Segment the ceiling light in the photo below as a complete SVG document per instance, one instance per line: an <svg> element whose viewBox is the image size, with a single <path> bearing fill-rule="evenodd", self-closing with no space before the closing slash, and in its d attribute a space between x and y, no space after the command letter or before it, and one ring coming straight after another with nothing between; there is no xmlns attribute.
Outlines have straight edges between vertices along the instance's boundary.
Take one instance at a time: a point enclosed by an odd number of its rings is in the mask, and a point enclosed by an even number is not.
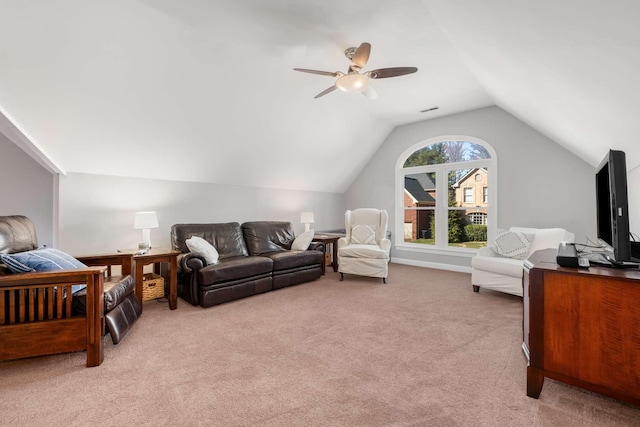
<svg viewBox="0 0 640 427"><path fill-rule="evenodd" d="M367 75L356 73L358 72L354 72L345 75L337 79L335 86L336 86L343 91L348 92L359 92L363 90L367 87L369 79Z"/></svg>

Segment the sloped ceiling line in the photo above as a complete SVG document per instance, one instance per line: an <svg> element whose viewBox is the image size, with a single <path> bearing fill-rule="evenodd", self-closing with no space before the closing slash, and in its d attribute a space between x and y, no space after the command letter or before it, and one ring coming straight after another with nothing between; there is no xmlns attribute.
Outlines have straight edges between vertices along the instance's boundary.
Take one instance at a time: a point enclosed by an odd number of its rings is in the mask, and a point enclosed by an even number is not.
<svg viewBox="0 0 640 427"><path fill-rule="evenodd" d="M0 132L25 152L47 170L53 174L59 174L66 175L66 171L58 165L56 161L49 156L46 152L37 142L33 141L23 129L11 119L2 106L0 106Z"/></svg>

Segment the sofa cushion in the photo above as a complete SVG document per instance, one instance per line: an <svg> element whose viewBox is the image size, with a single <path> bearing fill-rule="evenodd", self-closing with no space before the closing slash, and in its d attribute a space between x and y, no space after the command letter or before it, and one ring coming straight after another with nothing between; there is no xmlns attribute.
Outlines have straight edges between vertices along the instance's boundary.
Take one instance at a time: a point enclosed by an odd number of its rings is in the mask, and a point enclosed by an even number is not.
<svg viewBox="0 0 640 427"><path fill-rule="evenodd" d="M242 224L242 230L249 254L254 256L274 252L289 250L295 238L295 234L291 222L265 221L259 221L257 222L246 222Z"/></svg>
<svg viewBox="0 0 640 427"><path fill-rule="evenodd" d="M219 254L219 260L231 257L242 256L247 256L248 254L239 223L234 222L230 223L189 224L176 224L171 227L171 235L172 247L182 253L188 253L190 251L186 244L186 240L193 236L198 236L211 243L216 249Z"/></svg>
<svg viewBox="0 0 640 427"><path fill-rule="evenodd" d="M295 268L322 264L324 260L324 255L322 252L313 250L307 250L303 251L292 251L272 252L262 256L270 258L273 262L273 270L278 271Z"/></svg>
<svg viewBox="0 0 640 427"><path fill-rule="evenodd" d="M523 260L499 257L476 256L472 258L472 268L482 270L513 277L523 277Z"/></svg>
<svg viewBox="0 0 640 427"><path fill-rule="evenodd" d="M494 249L500 256L517 259L525 259L529 252L529 249L534 236L531 234L508 230L499 230L494 241L493 246Z"/></svg>
<svg viewBox="0 0 640 427"><path fill-rule="evenodd" d="M273 262L270 258L264 257L234 257L221 260L216 264L206 266L198 271L198 284L201 286L207 286L217 283L245 278L266 273L270 273L273 269Z"/></svg>
<svg viewBox="0 0 640 427"><path fill-rule="evenodd" d="M350 244L350 245L340 248L338 252L339 257L352 258L386 259L388 256L386 251L380 247L376 245L366 244Z"/></svg>
<svg viewBox="0 0 640 427"><path fill-rule="evenodd" d="M200 237L196 236L193 236L188 239L185 242L190 251L201 255L205 260L207 264L213 264L217 263L219 259L219 255L216 249L207 241Z"/></svg>
<svg viewBox="0 0 640 427"><path fill-rule="evenodd" d="M291 250L307 250L314 236L314 229L307 230L309 231L304 232L295 238L291 246Z"/></svg>

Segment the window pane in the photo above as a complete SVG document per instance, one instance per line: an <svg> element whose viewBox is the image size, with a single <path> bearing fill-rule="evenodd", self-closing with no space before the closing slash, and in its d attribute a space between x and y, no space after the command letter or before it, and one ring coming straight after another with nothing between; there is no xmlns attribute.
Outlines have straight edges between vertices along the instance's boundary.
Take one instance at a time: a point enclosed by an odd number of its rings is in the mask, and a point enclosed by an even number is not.
<svg viewBox="0 0 640 427"><path fill-rule="evenodd" d="M473 188L469 187L465 187L464 190L464 203L467 204L472 204L473 202Z"/></svg>
<svg viewBox="0 0 640 427"><path fill-rule="evenodd" d="M448 246L475 248L486 246L488 194L488 168L475 168L470 170L457 169L449 171L449 182L455 181L451 184L448 223Z"/></svg>
<svg viewBox="0 0 640 427"><path fill-rule="evenodd" d="M435 209L405 209L404 214L404 242L434 245L435 243Z"/></svg>
<svg viewBox="0 0 640 427"><path fill-rule="evenodd" d="M435 244L435 234L433 233L435 225L436 185L435 173L420 173L420 174L405 175L404 192L404 241L408 242L426 244Z"/></svg>
<svg viewBox="0 0 640 427"><path fill-rule="evenodd" d="M454 205L460 207L487 207L488 185L488 168L475 168L470 170L454 170L449 173L449 181L454 181L451 186L452 198L455 203Z"/></svg>
<svg viewBox="0 0 640 427"><path fill-rule="evenodd" d="M461 247L474 249L487 246L487 209L479 208L470 209L451 207L449 209L448 228L448 245L452 247Z"/></svg>
<svg viewBox="0 0 640 427"><path fill-rule="evenodd" d="M483 146L467 141L443 141L420 149L411 154L405 162L403 167L407 167L431 165L476 160L488 159L491 157L489 153Z"/></svg>

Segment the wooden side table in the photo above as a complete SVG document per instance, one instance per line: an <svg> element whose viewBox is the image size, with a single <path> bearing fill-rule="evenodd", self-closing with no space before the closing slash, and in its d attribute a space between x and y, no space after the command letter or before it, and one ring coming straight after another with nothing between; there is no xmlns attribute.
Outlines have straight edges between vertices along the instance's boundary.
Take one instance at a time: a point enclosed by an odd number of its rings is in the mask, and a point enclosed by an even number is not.
<svg viewBox="0 0 640 427"><path fill-rule="evenodd" d="M320 242L324 244L324 254L326 255L327 248L327 244L332 244L332 263L333 271L337 273L338 267L338 259L337 255L338 251L337 244L338 239L345 236L344 234L332 233L317 233L319 234L314 234L313 241ZM324 275L326 267L323 260L322 271L322 275Z"/></svg>
<svg viewBox="0 0 640 427"><path fill-rule="evenodd" d="M181 252L165 248L152 248L148 253L140 255L134 255L136 290L135 289L136 296L141 306L143 303L142 299L143 287L143 270L145 265L161 263L163 262L169 264L169 305L171 310L177 309L177 257Z"/></svg>

